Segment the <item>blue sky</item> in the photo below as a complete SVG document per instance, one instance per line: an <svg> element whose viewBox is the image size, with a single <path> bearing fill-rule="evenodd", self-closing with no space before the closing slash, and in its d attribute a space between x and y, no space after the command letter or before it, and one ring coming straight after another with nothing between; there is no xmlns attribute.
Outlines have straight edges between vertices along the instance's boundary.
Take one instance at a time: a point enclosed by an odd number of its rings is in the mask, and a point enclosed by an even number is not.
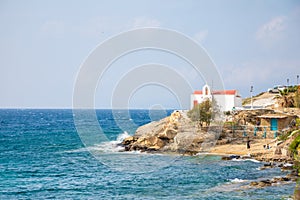
<svg viewBox="0 0 300 200"><path fill-rule="evenodd" d="M7 108L71 108L74 84L81 65L91 52L103 41L121 32L144 27L156 27L165 28L177 31L190 37L203 46L216 65L223 80L226 89L238 89L244 98L249 96L250 85L254 85L254 92L259 93L276 84L286 84L288 78L291 84L296 84L296 76L300 74L300 1L284 0L272 1L214 0L210 1L192 0L181 1L177 0L151 1L140 0L114 1L32 1L0 0L0 23L1 27L0 38L0 107ZM95 107L111 107L112 90L124 75L137 64L142 64L152 62L158 62L172 66L184 76L190 83L193 89L201 89L204 83L200 76L193 74L186 64L173 56L159 52L144 51L130 55L114 65L102 80L95 93ZM188 107L181 104L176 99L176 95L164 88L152 84L133 92L132 98L127 100L130 107L147 108Z"/></svg>

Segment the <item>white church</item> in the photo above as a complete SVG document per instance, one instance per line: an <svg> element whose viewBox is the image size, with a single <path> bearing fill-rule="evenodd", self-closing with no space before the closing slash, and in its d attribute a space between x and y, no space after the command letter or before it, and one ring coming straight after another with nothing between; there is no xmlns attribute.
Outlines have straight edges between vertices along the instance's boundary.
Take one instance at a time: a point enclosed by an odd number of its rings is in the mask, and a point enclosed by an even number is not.
<svg viewBox="0 0 300 200"><path fill-rule="evenodd" d="M191 109L196 105L201 103L202 102L207 99L212 100L214 97L214 99L220 108L221 111L231 111L236 108L238 107L242 107L242 99L238 91L236 90L221 90L211 91L210 87L207 84L203 86L202 90L196 90L191 96Z"/></svg>

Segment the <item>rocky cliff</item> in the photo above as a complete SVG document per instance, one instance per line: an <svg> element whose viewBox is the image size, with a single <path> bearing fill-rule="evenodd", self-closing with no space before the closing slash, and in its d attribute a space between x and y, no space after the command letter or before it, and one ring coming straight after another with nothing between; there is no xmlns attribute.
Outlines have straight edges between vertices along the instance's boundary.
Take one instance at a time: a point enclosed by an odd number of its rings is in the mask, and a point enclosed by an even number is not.
<svg viewBox="0 0 300 200"><path fill-rule="evenodd" d="M191 155L200 152L205 152L209 150L215 143L219 136L220 128L216 127L213 127L208 130L201 129L196 122L192 122L187 116L185 111L174 111L170 116L163 119L159 121L155 121L140 127L139 127L134 135L124 139L122 143L126 151L135 151L137 150L141 151L162 152L171 152Z"/></svg>

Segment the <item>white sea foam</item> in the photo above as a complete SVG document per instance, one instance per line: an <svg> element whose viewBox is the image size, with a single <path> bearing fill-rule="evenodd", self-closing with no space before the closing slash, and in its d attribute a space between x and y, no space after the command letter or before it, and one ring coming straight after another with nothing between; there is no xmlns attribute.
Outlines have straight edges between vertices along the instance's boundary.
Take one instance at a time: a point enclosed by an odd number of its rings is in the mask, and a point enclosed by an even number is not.
<svg viewBox="0 0 300 200"><path fill-rule="evenodd" d="M120 143L126 138L130 136L128 133L128 132L125 131L119 135L118 136L116 141L119 143Z"/></svg>
<svg viewBox="0 0 300 200"><path fill-rule="evenodd" d="M230 179L230 182L235 183L239 183L247 181L245 180L236 178L234 179Z"/></svg>
<svg viewBox="0 0 300 200"><path fill-rule="evenodd" d="M240 162L245 161L250 161L256 163L260 163L260 161L253 159L239 159L241 158L237 159L236 158L232 159L232 161L236 161Z"/></svg>
<svg viewBox="0 0 300 200"><path fill-rule="evenodd" d="M124 150L124 147L120 146L119 144L126 138L130 136L127 131L124 132L118 135L117 139L114 141L110 141L101 143L96 145L94 150L107 153L112 152L119 152Z"/></svg>
<svg viewBox="0 0 300 200"><path fill-rule="evenodd" d="M260 161L253 159L245 159L246 161L250 161L256 163L260 163Z"/></svg>
<svg viewBox="0 0 300 200"><path fill-rule="evenodd" d="M78 152L93 151L103 152L107 153L112 152L119 152L124 150L124 147L123 147L119 145L125 138L130 136L126 131L118 135L117 139L114 141L103 142L99 144L97 144L93 146L81 148L78 149L65 151L65 152L70 153ZM133 152L136 153L140 153L138 152Z"/></svg>

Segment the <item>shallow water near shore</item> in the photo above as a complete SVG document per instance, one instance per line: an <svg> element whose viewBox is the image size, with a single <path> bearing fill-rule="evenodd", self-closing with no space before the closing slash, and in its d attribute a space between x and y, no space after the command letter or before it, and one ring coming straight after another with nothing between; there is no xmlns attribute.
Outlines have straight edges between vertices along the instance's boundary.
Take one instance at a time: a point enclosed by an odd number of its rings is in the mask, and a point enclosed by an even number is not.
<svg viewBox="0 0 300 200"><path fill-rule="evenodd" d="M288 199L293 193L295 183L281 184L260 189L246 187L252 181L270 178L277 176L284 176L287 172L281 172L279 168L275 168L264 170L258 170L262 164L254 160L234 161L222 161L220 156L212 155L182 156L140 153L141 152L119 152L118 142L125 134L133 134L136 127L130 127L126 130L122 130L118 127L110 110L96 110L98 120L106 136L111 141L86 148L82 143L76 131L73 120L72 110L10 110L0 110L0 199L43 199L47 198L64 199ZM145 110L131 110L131 119L121 118L117 120L131 120L138 126L150 122L149 111ZM124 160L134 163L139 163L137 167L145 166L137 172L138 168L129 169L135 165L127 165L119 161ZM101 156L99 160L89 152L96 152ZM158 166L158 161L162 161L166 165ZM157 118L162 117L161 113L157 112ZM113 165L119 162L121 164L117 166ZM152 112L152 117L156 113Z"/></svg>

